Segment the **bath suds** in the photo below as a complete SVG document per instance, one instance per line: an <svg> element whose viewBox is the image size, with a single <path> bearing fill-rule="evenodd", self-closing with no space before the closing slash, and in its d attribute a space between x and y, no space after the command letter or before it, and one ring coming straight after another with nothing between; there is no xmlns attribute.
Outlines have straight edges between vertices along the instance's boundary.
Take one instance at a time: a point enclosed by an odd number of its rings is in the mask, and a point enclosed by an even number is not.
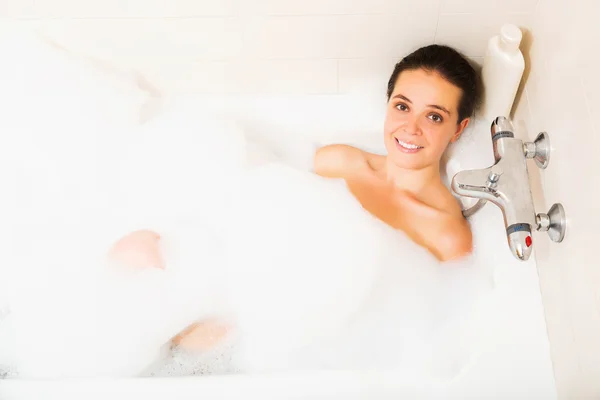
<svg viewBox="0 0 600 400"><path fill-rule="evenodd" d="M100 199L110 198L116 208L102 209L97 199L72 211L64 208L62 217L48 216L40 221L12 219L14 231L3 224L0 229L14 243L12 254L3 254L11 268L5 276L13 289L9 292L17 346L17 368L21 376L43 378L90 376L165 376L311 368L393 368L428 374L453 374L468 356L469 347L461 341L460 331L479 295L490 290L489 272L478 254L455 265L440 265L429 253L367 213L346 189L342 180L326 180L308 171L291 167L268 149L261 149L258 138L250 147L236 125L195 119L192 113L174 109L146 126L147 134L132 133L119 152L121 159L101 180L102 186L92 179L75 186L85 171L62 175L61 180L83 199L94 199L94 190L108 190ZM133 229L156 229L164 238L163 249L167 255L167 270L116 271L103 261L103 253L112 242ZM223 314L235 321L238 336L212 351L200 354L177 350L164 354L165 343L191 323L203 317ZM69 153L60 153L62 164L68 165ZM458 353L447 352L457 343L463 344ZM313 150L304 145L301 151Z"/></svg>
<svg viewBox="0 0 600 400"><path fill-rule="evenodd" d="M13 379L18 377L18 372L14 366L4 365L0 365L0 379Z"/></svg>
<svg viewBox="0 0 600 400"><path fill-rule="evenodd" d="M223 374L236 373L240 372L235 366L234 357L235 351L235 347L231 340L226 340L208 351L202 352L189 351L179 347L175 347L166 353L166 355L155 362L141 376L163 377Z"/></svg>

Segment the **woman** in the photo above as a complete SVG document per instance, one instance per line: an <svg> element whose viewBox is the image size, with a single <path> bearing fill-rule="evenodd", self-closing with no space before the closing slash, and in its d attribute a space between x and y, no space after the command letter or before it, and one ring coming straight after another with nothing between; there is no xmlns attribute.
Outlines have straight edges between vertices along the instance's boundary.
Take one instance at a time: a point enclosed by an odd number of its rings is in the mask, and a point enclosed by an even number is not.
<svg viewBox="0 0 600 400"><path fill-rule="evenodd" d="M472 239L470 229L456 200L442 182L439 171L441 158L449 143L456 141L468 125L479 95L476 73L465 59L449 47L434 45L419 49L397 64L388 84L388 100L384 131L384 141L387 151L387 156L375 155L347 145L331 145L318 150L315 159L315 172L322 176L346 179L349 188L367 210L393 227L404 231L416 242L426 248L440 260L445 261L463 256L471 251Z"/></svg>
<svg viewBox="0 0 600 400"><path fill-rule="evenodd" d="M406 57L397 64L389 80L387 94L387 108L384 126L384 141L387 151L385 156L369 153L348 145L328 145L317 150L314 160L314 170L319 176L344 179L349 189L366 210L393 228L404 231L412 240L429 251L441 262L459 258L471 253L472 241L471 231L458 203L443 183L440 174L440 160L448 145L458 139L469 123L480 97L479 82L476 72L466 59L451 47L431 45L419 49ZM136 231L119 240L109 252L111 259L133 267L153 267L165 268L159 249L160 235L151 231ZM210 348L227 333L227 329L216 320L190 326L175 338L174 343L197 349Z"/></svg>

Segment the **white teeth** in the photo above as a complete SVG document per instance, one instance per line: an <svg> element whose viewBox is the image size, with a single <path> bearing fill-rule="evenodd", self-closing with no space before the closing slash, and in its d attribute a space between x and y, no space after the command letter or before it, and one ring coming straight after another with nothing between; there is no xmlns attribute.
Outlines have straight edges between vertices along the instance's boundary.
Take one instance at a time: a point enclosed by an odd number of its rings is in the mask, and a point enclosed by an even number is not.
<svg viewBox="0 0 600 400"><path fill-rule="evenodd" d="M398 143L403 147L407 149L419 149L423 147L407 143L400 140L396 138L397 143Z"/></svg>

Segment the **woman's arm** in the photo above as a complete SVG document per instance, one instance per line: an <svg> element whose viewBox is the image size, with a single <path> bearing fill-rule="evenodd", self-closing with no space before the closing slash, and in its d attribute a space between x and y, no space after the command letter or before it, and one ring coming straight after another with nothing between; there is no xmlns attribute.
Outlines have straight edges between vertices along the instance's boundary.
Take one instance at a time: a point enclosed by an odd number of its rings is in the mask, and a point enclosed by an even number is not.
<svg viewBox="0 0 600 400"><path fill-rule="evenodd" d="M349 171L353 170L360 166L364 165L365 161L364 153L360 149L344 144L334 144L325 146L318 149L314 156L313 169L316 174L328 178L341 178L347 175Z"/></svg>

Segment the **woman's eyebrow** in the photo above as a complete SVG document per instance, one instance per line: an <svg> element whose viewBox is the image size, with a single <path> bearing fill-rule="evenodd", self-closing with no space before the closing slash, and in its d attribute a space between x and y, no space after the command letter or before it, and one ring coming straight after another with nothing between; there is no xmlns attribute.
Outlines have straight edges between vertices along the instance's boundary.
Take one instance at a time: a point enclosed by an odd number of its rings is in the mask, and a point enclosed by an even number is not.
<svg viewBox="0 0 600 400"><path fill-rule="evenodd" d="M442 106L434 104L426 105L429 107L435 108L440 110L446 113L450 116L451 116L451 112L446 108ZM398 94L393 97L394 98L398 98L404 100L409 103L412 104L411 100L405 96L401 94Z"/></svg>
<svg viewBox="0 0 600 400"><path fill-rule="evenodd" d="M430 107L438 109L445 112L446 113L450 116L451 114L451 112L446 108L445 107L433 104L427 106Z"/></svg>
<svg viewBox="0 0 600 400"><path fill-rule="evenodd" d="M409 99L405 96L401 94L398 94L393 97L394 98L399 98L404 100L407 101L407 102L412 104L411 100Z"/></svg>

